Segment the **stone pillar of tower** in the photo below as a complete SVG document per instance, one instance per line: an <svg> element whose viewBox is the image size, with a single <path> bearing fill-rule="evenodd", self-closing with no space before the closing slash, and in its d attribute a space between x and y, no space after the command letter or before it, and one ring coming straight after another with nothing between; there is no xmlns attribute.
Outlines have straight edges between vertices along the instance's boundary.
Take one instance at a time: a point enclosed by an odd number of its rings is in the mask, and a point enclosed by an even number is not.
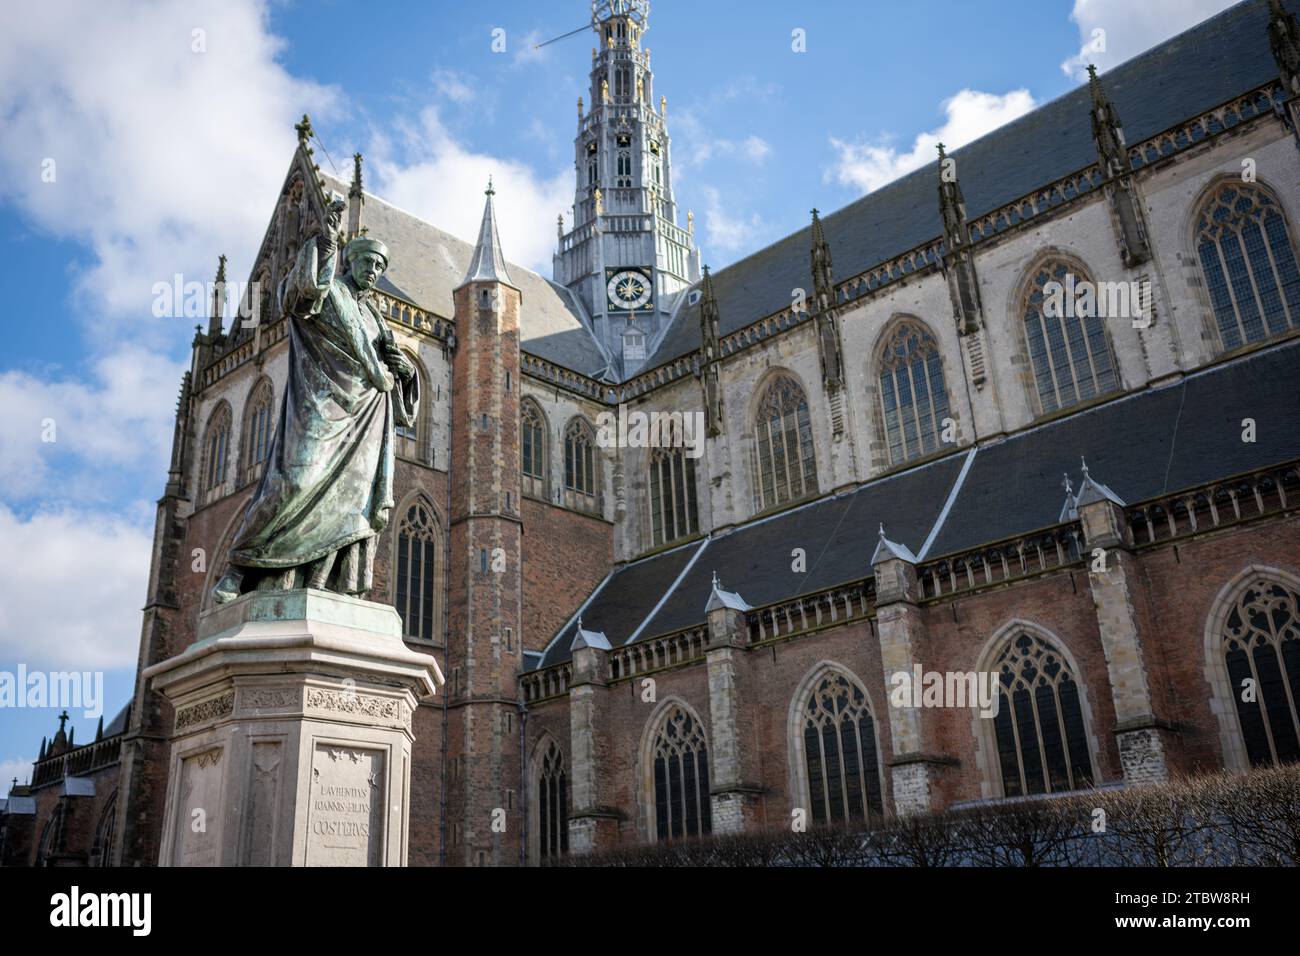
<svg viewBox="0 0 1300 956"><path fill-rule="evenodd" d="M918 606L920 591L916 573L916 559L906 546L887 540L882 526L879 541L872 559L877 591L877 625L883 670L887 686L896 673L912 674L915 665L923 663L927 648L926 629L922 610ZM944 802L937 786L941 772L956 763L952 757L938 752L935 714L919 707L890 705L889 720L893 755L891 761L894 809L896 815L905 816L941 809Z"/></svg>
<svg viewBox="0 0 1300 956"><path fill-rule="evenodd" d="M756 782L759 778L756 747L746 745L746 732L755 725L758 716L754 709L759 697L757 688L751 687L746 668L737 666L747 653L746 612L752 609L738 594L723 589L715 572L712 591L706 607L709 634L706 655L710 705L713 776L711 788L711 815L713 832L720 834L742 832L760 825L762 787Z"/></svg>
<svg viewBox="0 0 1300 956"><path fill-rule="evenodd" d="M1141 576L1131 552L1131 535L1123 511L1124 503L1110 488L1090 477L1085 463L1083 484L1073 503L1082 526L1089 569L1089 583L1107 666L1116 720L1115 734L1125 783L1132 786L1168 781L1167 753L1175 732L1174 725L1158 716L1139 626Z"/></svg>
<svg viewBox="0 0 1300 956"><path fill-rule="evenodd" d="M518 685L522 604L520 495L519 340L521 293L512 283L501 252L490 183L479 238L466 277L454 293L457 342L452 364L452 409L450 606L448 759L453 761L446 807L452 835L446 854L449 863L460 865L505 865L519 862L523 844L522 741Z"/></svg>
<svg viewBox="0 0 1300 956"><path fill-rule="evenodd" d="M592 27L599 42L592 52L589 111L585 116L580 98L575 153L577 176L571 231L561 234L553 268L555 281L568 287L582 300L591 319L594 334L625 374L632 374L646 358L669 319L677 294L699 279L699 255L690 232L677 225L665 100L655 106L649 52L639 45L648 25L649 4L643 0L599 0L593 7Z"/></svg>

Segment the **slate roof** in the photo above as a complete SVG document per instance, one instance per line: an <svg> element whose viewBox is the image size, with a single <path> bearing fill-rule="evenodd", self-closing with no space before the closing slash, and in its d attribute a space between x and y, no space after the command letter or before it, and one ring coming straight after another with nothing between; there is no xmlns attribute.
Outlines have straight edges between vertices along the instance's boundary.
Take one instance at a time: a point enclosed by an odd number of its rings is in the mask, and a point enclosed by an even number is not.
<svg viewBox="0 0 1300 956"><path fill-rule="evenodd" d="M391 264L381 282L397 290L402 298L447 319L454 315L453 291L464 282L476 247L367 192L360 222L372 236L382 239L391 249ZM505 262L511 282L522 294L521 347L530 354L596 379L602 376L609 363L581 318L582 311L568 290L523 267ZM345 196L349 187L341 180L328 174L321 174L328 188Z"/></svg>
<svg viewBox="0 0 1300 956"><path fill-rule="evenodd" d="M1268 46L1268 0L1247 0L1101 75L1103 86L1123 123L1126 141L1133 145L1278 77L1278 69ZM1098 161L1090 124L1090 94L1085 84L948 155L955 159L969 219L974 219ZM935 165L927 165L822 218L833 261L835 282L843 281L942 235ZM792 288L811 289L811 225L712 275L724 336L789 306ZM650 369L701 348L699 305L684 306L643 369ZM1300 0L1287 0L1286 8L1300 14Z"/></svg>
<svg viewBox="0 0 1300 956"><path fill-rule="evenodd" d="M1067 471L1078 487L1084 457L1093 476L1130 504L1300 458L1300 339L1194 372L1175 384L1152 388L869 482L854 490L828 497L623 566L603 581L580 611L584 627L604 632L614 647L702 624L714 573L747 603L759 607L868 577L882 521L889 538L926 560L1057 524L1065 494L1061 479ZM538 667L567 661L576 617L549 644ZM792 548L806 550L807 571L792 572ZM1249 417L1256 422L1256 442L1242 442L1242 421Z"/></svg>

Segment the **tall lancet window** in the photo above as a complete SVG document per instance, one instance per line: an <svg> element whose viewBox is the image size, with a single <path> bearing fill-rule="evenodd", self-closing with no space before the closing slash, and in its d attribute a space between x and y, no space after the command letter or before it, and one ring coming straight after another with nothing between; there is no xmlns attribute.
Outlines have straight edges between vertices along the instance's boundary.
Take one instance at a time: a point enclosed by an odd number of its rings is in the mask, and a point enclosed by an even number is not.
<svg viewBox="0 0 1300 956"><path fill-rule="evenodd" d="M426 460L424 436L428 431L428 415L421 409L417 415L415 423L411 425L395 425L396 451L399 456L421 462ZM415 356L409 352L404 353L414 368L414 382L423 405L426 383L423 368Z"/></svg>
<svg viewBox="0 0 1300 956"><path fill-rule="evenodd" d="M1041 411L1045 414L1083 402L1118 389L1119 382L1113 357L1099 309L1071 296L1070 291L1095 287L1087 274L1063 260L1054 258L1041 263L1027 286L1021 312Z"/></svg>
<svg viewBox="0 0 1300 956"><path fill-rule="evenodd" d="M711 832L711 814L707 744L699 720L682 706L672 706L664 716L655 735L651 755L653 766L653 798L655 834L658 840L697 836Z"/></svg>
<svg viewBox="0 0 1300 956"><path fill-rule="evenodd" d="M1300 595L1282 584L1268 579L1257 579L1241 590L1227 616L1222 633L1222 648L1247 754L1253 767L1300 761Z"/></svg>
<svg viewBox="0 0 1300 956"><path fill-rule="evenodd" d="M837 671L827 670L814 684L802 709L802 743L809 802L813 820L817 823L852 821L872 822L883 819L882 789L874 722L865 693L856 683Z"/></svg>
<svg viewBox="0 0 1300 956"><path fill-rule="evenodd" d="M575 417L565 429L565 485L567 506L580 510L593 512L598 509L595 440L590 425L580 417Z"/></svg>
<svg viewBox="0 0 1300 956"><path fill-rule="evenodd" d="M548 440L546 423L543 414L532 400L527 399L522 403L521 416L521 486L524 494L545 500L546 496L546 452Z"/></svg>
<svg viewBox="0 0 1300 956"><path fill-rule="evenodd" d="M270 380L262 379L255 386L246 405L245 418L242 436L241 484L260 478L263 466L269 455L274 431L273 406L273 392Z"/></svg>
<svg viewBox="0 0 1300 956"><path fill-rule="evenodd" d="M538 838L537 851L542 861L568 853L568 783L561 751L552 740L543 754L538 772L536 792L536 822Z"/></svg>
<svg viewBox="0 0 1300 956"><path fill-rule="evenodd" d="M438 641L439 603L440 530L432 508L423 497L417 497L402 514L395 538L395 605L403 622L404 634L409 639L434 642Z"/></svg>
<svg viewBox="0 0 1300 956"><path fill-rule="evenodd" d="M661 445L652 452L650 470L650 503L652 514L653 544L660 545L694 533L698 530L698 516L695 459L687 455L687 448L672 446L681 444L681 431L675 428L661 439Z"/></svg>
<svg viewBox="0 0 1300 956"><path fill-rule="evenodd" d="M944 418L950 414L941 357L935 340L928 330L919 323L908 320L899 323L887 341L880 358L879 382L881 402L891 464L897 464L939 450Z"/></svg>
<svg viewBox="0 0 1300 956"><path fill-rule="evenodd" d="M803 388L789 375L779 375L766 389L756 411L754 463L755 479L755 508L761 510L817 492L817 475L809 407Z"/></svg>
<svg viewBox="0 0 1300 956"><path fill-rule="evenodd" d="M232 426L232 419L229 405L223 402L211 416L205 434L203 449L203 460L200 473L200 488L203 500L213 500L220 496L227 476L229 448Z"/></svg>
<svg viewBox="0 0 1300 956"><path fill-rule="evenodd" d="M1196 246L1223 349L1229 350L1280 334L1300 325L1300 273L1295 250L1277 199L1261 185L1232 182L1220 186L1203 204L1196 225Z"/></svg>
<svg viewBox="0 0 1300 956"><path fill-rule="evenodd" d="M1061 792L1089 786L1094 778L1081 700L1081 689L1063 656L1045 640L1023 631L1011 636L991 669L999 675L999 703L993 725L1004 797Z"/></svg>

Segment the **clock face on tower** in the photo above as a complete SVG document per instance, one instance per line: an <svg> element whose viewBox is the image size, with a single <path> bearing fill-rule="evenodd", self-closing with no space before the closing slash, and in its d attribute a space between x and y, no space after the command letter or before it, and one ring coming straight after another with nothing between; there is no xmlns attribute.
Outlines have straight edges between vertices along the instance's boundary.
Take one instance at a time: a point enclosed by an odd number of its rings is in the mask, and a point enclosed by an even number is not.
<svg viewBox="0 0 1300 956"><path fill-rule="evenodd" d="M652 297L652 286L650 276L639 270L622 270L610 274L607 283L607 293L610 307L619 310L635 310L642 309L649 305Z"/></svg>

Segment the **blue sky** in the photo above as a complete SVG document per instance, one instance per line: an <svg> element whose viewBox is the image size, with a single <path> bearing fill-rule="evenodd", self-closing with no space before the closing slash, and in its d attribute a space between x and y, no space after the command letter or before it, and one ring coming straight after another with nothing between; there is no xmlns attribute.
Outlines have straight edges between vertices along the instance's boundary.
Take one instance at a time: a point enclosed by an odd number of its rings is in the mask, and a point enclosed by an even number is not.
<svg viewBox="0 0 1300 956"><path fill-rule="evenodd" d="M153 283L211 279L219 252L230 255L232 278L246 278L294 146L293 122L309 111L322 144L316 161L346 173L356 149L366 156L366 188L464 238L474 238L487 175L495 176L503 243L509 257L548 275L556 216L571 204L576 100L587 93L592 34L583 32L536 51L533 44L584 25L590 9L582 0L402 3L123 0L116 3L60 0L30 7L0 35L0 280L27 294L5 322L0 381L0 670L103 670L107 720L130 697L156 500L163 487L175 398L195 318L152 316ZM705 261L719 268L804 225L813 205L829 212L932 158L937 138L955 148L1077 85L1085 57L1106 69L1229 5L1223 0L976 0L695 2L654 0L645 46L652 50L656 94L667 95L678 208L693 209ZM0 779L25 778L40 739L58 726L52 709L0 709ZM79 739L91 739L95 721L74 714ZM1079 55L1101 28L1107 48ZM506 52L492 52L495 29L505 30ZM791 49L794 30L804 31L806 53Z"/></svg>

